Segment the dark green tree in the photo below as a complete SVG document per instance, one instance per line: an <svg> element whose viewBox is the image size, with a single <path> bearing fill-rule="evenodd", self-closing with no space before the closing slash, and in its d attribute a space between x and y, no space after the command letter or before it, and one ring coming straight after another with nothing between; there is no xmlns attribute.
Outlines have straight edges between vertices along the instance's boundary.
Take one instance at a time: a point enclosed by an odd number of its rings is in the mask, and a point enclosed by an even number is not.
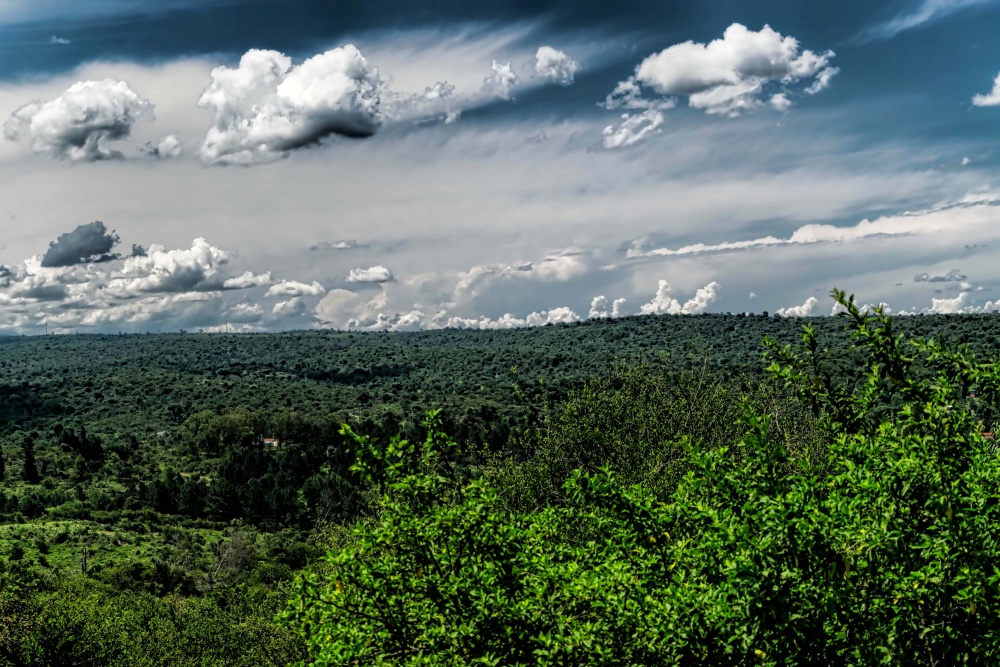
<svg viewBox="0 0 1000 667"><path fill-rule="evenodd" d="M22 476L25 481L31 484L36 484L40 481L40 477L35 456L35 432L25 436L22 443L23 463Z"/></svg>

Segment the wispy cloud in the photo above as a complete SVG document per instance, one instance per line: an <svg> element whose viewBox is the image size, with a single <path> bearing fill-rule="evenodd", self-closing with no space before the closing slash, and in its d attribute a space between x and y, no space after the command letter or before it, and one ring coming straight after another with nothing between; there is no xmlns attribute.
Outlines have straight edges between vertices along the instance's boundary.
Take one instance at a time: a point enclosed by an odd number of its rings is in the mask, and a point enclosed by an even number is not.
<svg viewBox="0 0 1000 667"><path fill-rule="evenodd" d="M868 27L856 36L855 41L859 43L868 43L890 39L901 33L945 18L957 12L971 7L995 3L995 0L922 0L918 5L904 12L885 22Z"/></svg>
<svg viewBox="0 0 1000 667"><path fill-rule="evenodd" d="M957 203L941 205L932 209L880 217L874 220L865 219L852 226L840 226L828 224L809 224L798 228L788 237L765 236L750 240L726 241L713 244L698 243L676 248L644 248L642 240L635 242L627 252L628 258L659 257L676 257L718 253L784 246L796 246L818 244L847 243L878 237L895 237L949 232L954 233L960 229L988 224L995 219L995 212L1000 200L992 193L968 194L963 200Z"/></svg>

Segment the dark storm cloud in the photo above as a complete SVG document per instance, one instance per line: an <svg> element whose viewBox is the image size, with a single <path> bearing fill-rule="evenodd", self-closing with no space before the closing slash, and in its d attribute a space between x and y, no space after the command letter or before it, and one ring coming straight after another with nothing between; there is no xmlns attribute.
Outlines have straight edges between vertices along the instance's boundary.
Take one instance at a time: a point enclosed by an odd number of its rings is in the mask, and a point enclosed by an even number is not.
<svg viewBox="0 0 1000 667"><path fill-rule="evenodd" d="M114 231L108 232L103 222L95 221L77 227L71 232L60 235L57 240L52 242L41 260L42 267L67 267L81 264L106 262L119 259L120 255L111 251L121 241Z"/></svg>

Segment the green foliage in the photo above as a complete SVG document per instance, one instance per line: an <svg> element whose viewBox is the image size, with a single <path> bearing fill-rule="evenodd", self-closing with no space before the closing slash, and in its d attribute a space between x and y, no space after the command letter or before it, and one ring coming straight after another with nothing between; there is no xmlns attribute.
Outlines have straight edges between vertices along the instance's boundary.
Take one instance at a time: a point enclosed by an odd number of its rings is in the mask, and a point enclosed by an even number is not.
<svg viewBox="0 0 1000 667"><path fill-rule="evenodd" d="M175 595L163 599L144 594L119 594L93 582L69 580L48 585L23 585L0 577L0 665L22 667L49 667L55 665L105 665L109 667L198 666L282 666L304 657L304 646L293 634L275 626L271 620L283 595L255 589L241 589L229 592L226 597L183 598Z"/></svg>
<svg viewBox="0 0 1000 667"><path fill-rule="evenodd" d="M566 410L566 418L593 423L598 453L565 447L584 469L571 472L559 504L510 511L489 479L457 466L457 443L443 435L432 412L423 444L395 437L384 449L365 436L354 436L363 454L356 468L383 491L379 514L355 530L353 542L331 553L323 570L302 577L282 620L301 630L311 650L311 664L496 665L990 665L1000 651L1000 464L983 435L979 409L996 410L1000 387L1000 362L979 362L967 349L895 336L892 321L881 312L863 313L845 294L836 292L854 342L867 359L856 377L830 372L814 331L807 327L799 351L771 344L774 376L788 384L820 420L826 442L821 465L790 446L770 416L744 400L741 439L726 446L696 441L674 428L646 441L662 441L676 434L689 470L664 502L648 488L627 485L609 470L592 471L602 456L645 482L643 469L604 447L629 435L583 411ZM653 412L631 422L628 405L598 391L580 404L601 407L636 427Z"/></svg>
<svg viewBox="0 0 1000 667"><path fill-rule="evenodd" d="M748 431L742 420L741 400L749 402L758 413L772 415L772 435L795 455L806 456L818 463L822 462L824 441L815 418L787 397L776 383L751 377L727 380L704 360L687 368L679 368L667 357L668 363L659 367L614 365L606 377L598 378L571 392L557 412L547 411L538 429L529 431L519 444L530 454L524 459L493 456L485 472L509 508L524 511L565 502L563 483L573 470L593 474L606 467L626 486L639 484L662 499L669 496L690 467L683 441L690 440L709 450L739 441Z"/></svg>

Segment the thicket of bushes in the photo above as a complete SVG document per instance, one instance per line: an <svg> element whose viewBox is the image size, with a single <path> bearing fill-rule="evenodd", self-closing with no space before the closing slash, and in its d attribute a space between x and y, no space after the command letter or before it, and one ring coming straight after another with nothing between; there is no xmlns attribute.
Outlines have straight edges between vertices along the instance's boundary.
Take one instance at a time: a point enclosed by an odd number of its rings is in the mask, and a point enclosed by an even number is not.
<svg viewBox="0 0 1000 667"><path fill-rule="evenodd" d="M771 376L798 396L796 405L772 402L769 390L699 385L691 375L675 387L639 374L623 374L614 387L588 387L552 420L521 461L468 465L455 442L439 431L432 412L424 442L396 438L385 444L355 435L361 454L354 469L381 492L380 510L331 553L323 567L301 578L283 619L309 643L313 664L492 665L991 665L1000 649L1000 462L982 432L982 411L1000 404L1000 363L978 360L963 348L894 336L892 320L880 312L862 313L844 293L834 294L845 308L853 342L868 358L853 381L835 381L813 330L807 327L799 350L770 344Z"/></svg>

